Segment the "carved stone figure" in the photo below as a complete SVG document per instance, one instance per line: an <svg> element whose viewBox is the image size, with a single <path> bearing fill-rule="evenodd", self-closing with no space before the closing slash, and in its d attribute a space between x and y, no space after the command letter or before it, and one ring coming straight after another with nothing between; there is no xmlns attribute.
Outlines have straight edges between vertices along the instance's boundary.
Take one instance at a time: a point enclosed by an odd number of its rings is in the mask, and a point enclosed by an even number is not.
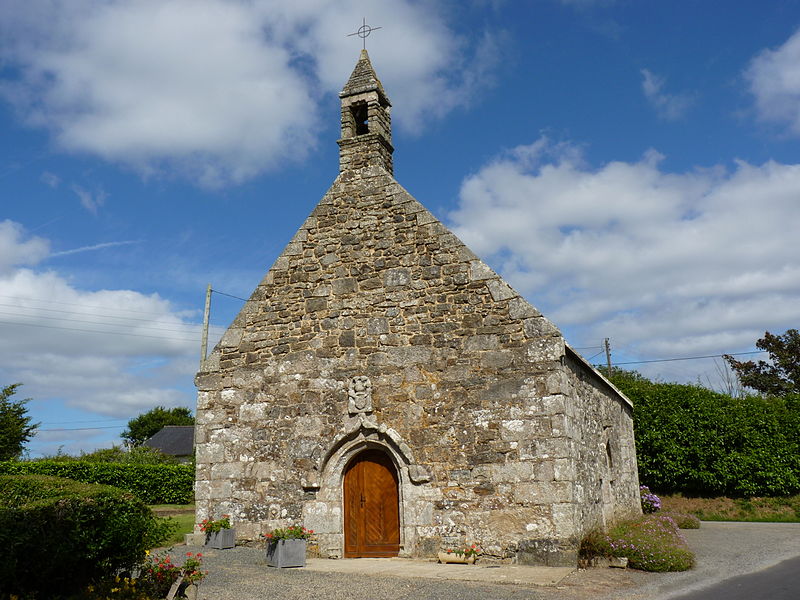
<svg viewBox="0 0 800 600"><path fill-rule="evenodd" d="M348 394L348 411L351 415L361 413L370 413L373 411L372 400L372 385L370 379L365 376L356 376L351 379Z"/></svg>

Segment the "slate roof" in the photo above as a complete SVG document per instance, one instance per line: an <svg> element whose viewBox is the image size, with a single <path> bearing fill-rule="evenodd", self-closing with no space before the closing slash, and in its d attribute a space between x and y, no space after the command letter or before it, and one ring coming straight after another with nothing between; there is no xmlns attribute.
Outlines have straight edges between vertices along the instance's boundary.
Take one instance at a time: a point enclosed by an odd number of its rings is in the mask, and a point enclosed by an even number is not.
<svg viewBox="0 0 800 600"><path fill-rule="evenodd" d="M369 58L367 51L365 49L361 51L360 57L348 81L339 95L342 98L369 91L377 91L380 97L389 105L391 104L381 83L377 76Z"/></svg>
<svg viewBox="0 0 800 600"><path fill-rule="evenodd" d="M193 453L194 441L194 426L166 426L143 443L143 445L159 450L165 454L173 456L188 456Z"/></svg>

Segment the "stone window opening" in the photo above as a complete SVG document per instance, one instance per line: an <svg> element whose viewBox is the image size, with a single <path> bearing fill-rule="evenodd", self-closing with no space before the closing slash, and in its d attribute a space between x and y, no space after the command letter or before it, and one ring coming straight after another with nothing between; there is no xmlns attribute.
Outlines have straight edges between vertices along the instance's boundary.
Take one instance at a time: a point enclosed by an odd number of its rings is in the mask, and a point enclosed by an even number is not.
<svg viewBox="0 0 800 600"><path fill-rule="evenodd" d="M368 110L366 102L360 102L352 105L350 109L354 124L355 124L355 134L358 135L369 133Z"/></svg>

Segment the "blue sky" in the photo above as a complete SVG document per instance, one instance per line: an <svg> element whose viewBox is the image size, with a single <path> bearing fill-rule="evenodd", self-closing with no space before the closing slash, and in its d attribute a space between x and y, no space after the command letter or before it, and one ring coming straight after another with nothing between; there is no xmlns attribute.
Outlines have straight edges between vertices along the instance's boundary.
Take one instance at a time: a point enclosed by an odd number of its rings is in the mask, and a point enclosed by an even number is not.
<svg viewBox="0 0 800 600"><path fill-rule="evenodd" d="M157 405L193 407L205 287L246 299L338 173L339 92L358 58L360 39L349 36L364 18L378 30L367 40L370 57L393 103L395 177L561 329L571 344L596 363L603 338L610 337L614 361L622 363L751 351L763 331L781 332L798 325L800 279L800 3L787 1L645 2L615 0L327 1L144 0L140 1L9 1L0 7L0 384L18 382L41 431L29 445L32 455L86 451L116 442L129 419ZM719 383L718 362L710 359L631 364L653 378ZM213 294L212 337L221 333L242 305L237 298Z"/></svg>

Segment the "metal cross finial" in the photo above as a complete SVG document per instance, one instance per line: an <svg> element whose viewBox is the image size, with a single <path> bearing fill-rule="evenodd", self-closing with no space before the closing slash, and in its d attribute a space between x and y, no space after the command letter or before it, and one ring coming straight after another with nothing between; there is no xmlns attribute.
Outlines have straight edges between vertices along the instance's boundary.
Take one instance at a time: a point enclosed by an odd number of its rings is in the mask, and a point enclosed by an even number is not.
<svg viewBox="0 0 800 600"><path fill-rule="evenodd" d="M365 18L363 18L362 26L355 32L347 35L347 37L358 35L363 41L363 48L366 49L366 39L372 32L382 28L383 27L371 27L366 24Z"/></svg>

